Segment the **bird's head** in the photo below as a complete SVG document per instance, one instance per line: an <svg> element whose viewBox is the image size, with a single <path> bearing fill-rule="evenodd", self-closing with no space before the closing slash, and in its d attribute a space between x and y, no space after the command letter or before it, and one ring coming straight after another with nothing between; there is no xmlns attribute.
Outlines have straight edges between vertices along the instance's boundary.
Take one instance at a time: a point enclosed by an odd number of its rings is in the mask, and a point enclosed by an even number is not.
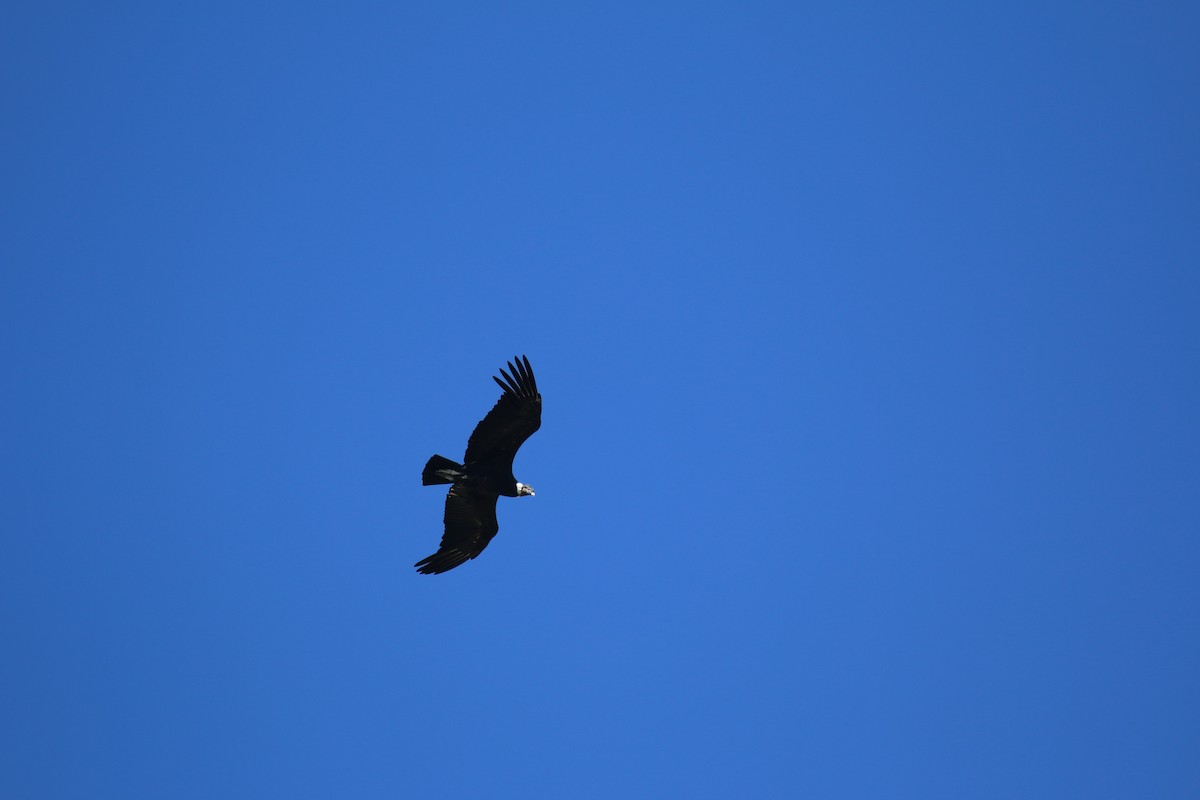
<svg viewBox="0 0 1200 800"><path fill-rule="evenodd" d="M517 496L534 496L535 492L531 486L518 482L516 484L517 492Z"/></svg>

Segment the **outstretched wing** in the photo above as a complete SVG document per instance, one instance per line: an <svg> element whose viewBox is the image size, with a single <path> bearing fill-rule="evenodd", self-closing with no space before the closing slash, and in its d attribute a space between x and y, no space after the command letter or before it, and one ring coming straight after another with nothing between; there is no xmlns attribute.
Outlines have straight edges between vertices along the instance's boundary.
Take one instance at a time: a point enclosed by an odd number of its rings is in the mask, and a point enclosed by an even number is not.
<svg viewBox="0 0 1200 800"><path fill-rule="evenodd" d="M485 461L502 462L506 461L510 464L518 449L540 426L542 402L528 358L522 357L508 362L509 371L499 370L504 378L492 377L504 391L498 402L476 427L469 440L464 461L469 464Z"/></svg>
<svg viewBox="0 0 1200 800"><path fill-rule="evenodd" d="M455 484L449 491L446 502L444 518L445 530L438 552L414 564L421 574L438 574L454 568L479 555L498 531L496 512L497 494L471 490L460 484Z"/></svg>

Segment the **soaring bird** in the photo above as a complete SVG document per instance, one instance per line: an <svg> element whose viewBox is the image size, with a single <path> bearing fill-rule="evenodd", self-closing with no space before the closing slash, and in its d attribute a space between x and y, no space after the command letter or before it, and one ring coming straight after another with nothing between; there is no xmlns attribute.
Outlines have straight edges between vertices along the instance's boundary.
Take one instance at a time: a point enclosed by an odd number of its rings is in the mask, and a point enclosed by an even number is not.
<svg viewBox="0 0 1200 800"><path fill-rule="evenodd" d="M422 485L452 484L447 497L444 515L445 531L438 551L413 565L423 574L438 574L454 568L479 555L498 532L496 506L499 495L510 497L534 496L534 488L516 480L513 475L513 461L519 447L540 427L542 400L528 359L523 356L508 362L509 371L499 370L504 379L492 376L503 392L495 406L478 424L469 439L463 465L436 454L429 459L422 473Z"/></svg>

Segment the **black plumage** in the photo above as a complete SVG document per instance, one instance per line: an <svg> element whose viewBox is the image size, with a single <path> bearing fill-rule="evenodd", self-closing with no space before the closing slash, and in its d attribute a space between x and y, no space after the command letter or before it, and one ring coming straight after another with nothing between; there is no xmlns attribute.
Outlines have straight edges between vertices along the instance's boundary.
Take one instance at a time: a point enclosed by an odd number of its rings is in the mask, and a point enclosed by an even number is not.
<svg viewBox="0 0 1200 800"><path fill-rule="evenodd" d="M444 516L445 531L438 551L414 565L421 574L436 574L452 569L479 555L498 531L496 507L499 496L534 496L533 488L516 480L512 471L513 461L519 447L540 427L542 400L528 359L523 356L508 363L509 372L499 369L503 378L492 377L504 391L493 409L480 421L469 439L463 465L436 454L427 462L422 475L423 485L452 484L447 497Z"/></svg>

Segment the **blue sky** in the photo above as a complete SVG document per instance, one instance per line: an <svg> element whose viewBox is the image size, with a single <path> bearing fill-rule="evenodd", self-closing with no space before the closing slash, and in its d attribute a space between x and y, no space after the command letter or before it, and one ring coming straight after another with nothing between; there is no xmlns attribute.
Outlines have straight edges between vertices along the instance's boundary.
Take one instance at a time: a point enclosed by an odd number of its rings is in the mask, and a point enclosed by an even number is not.
<svg viewBox="0 0 1200 800"><path fill-rule="evenodd" d="M1200 14L1186 3L8 4L0 14L2 413L0 795L15 798L773 797L868 798L1191 798L1200 795L1200 541ZM444 489L420 487L420 468L434 451L455 458L499 392L488 376L516 353L529 354L545 399L544 425L517 456L517 478L537 487L537 498L501 502L499 535L479 559L440 577L412 571L439 541Z"/></svg>

